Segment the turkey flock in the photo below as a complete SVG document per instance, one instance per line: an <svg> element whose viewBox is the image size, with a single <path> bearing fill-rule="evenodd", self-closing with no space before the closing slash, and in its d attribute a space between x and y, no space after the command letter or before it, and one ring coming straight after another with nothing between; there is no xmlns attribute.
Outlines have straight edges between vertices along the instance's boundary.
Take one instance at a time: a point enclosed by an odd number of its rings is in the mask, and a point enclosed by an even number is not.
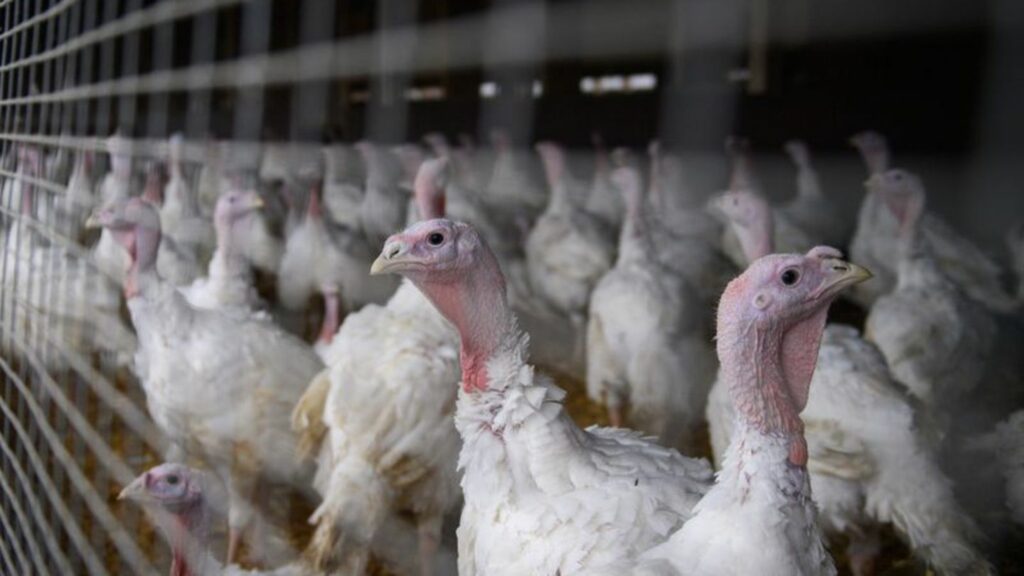
<svg viewBox="0 0 1024 576"><path fill-rule="evenodd" d="M164 461L124 488L119 498L140 505L172 550L171 575L259 574L538 575L836 575L836 557L855 575L875 574L885 534L896 534L920 566L942 575L995 574L992 542L963 496L994 488L1000 495L996 524L1024 526L1024 423L1019 352L1024 296L1024 227L1008 232L1009 265L1004 267L929 210L923 178L892 163L886 138L869 130L850 139L867 168L859 213L844 211L817 172L808 145L792 140L783 148L795 167L795 191L784 204L769 201L747 140L730 137L725 146L730 175L723 191L692 190L684 158L654 141L647 150L608 149L596 135L585 173L574 156L553 141L522 149L498 129L484 148L463 136L455 146L440 134L395 147L369 142L320 146L219 141L191 144L175 134L151 158L135 155L132 141L115 134L98 150L18 144L1 162L14 176L3 181L2 296L7 333L2 353L55 373L98 356L135 375L151 418L169 442ZM294 548L265 511L282 484L313 504L311 537ZM531 363L531 354L585 382L576 390L604 409L609 427L579 427L563 389Z"/></svg>

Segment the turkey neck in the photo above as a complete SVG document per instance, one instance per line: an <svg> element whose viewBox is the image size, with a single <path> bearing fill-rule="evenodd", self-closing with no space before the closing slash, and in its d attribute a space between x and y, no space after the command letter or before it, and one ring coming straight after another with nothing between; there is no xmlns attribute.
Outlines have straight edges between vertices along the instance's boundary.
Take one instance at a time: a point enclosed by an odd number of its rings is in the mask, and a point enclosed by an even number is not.
<svg viewBox="0 0 1024 576"><path fill-rule="evenodd" d="M185 503L172 512L162 511L157 512L157 520L171 548L172 557L170 576L202 576L208 573L220 573L219 567L206 548L209 521L205 503L200 501ZM208 572L207 568L215 568Z"/></svg>
<svg viewBox="0 0 1024 576"><path fill-rule="evenodd" d="M727 385L740 422L756 434L785 441L789 449L788 460L794 466L805 467L807 459L807 447L803 432L804 426L799 414L805 404L827 313L827 306L787 329L769 321L743 323L723 321L720 313L717 346L723 382Z"/></svg>
<svg viewBox="0 0 1024 576"><path fill-rule="evenodd" d="M618 263L645 258L650 254L654 253L649 234L644 194L640 187L625 191L626 216L620 238Z"/></svg>
<svg viewBox="0 0 1024 576"><path fill-rule="evenodd" d="M122 236L121 243L127 247L130 258L130 264L124 280L124 290L126 299L130 299L141 294L146 287L158 281L156 269L156 261L161 238L160 231L137 225L132 231L111 230L117 236ZM128 235L127 239L122 235Z"/></svg>
<svg viewBox="0 0 1024 576"><path fill-rule="evenodd" d="M774 253L774 224L773 215L770 208L766 208L749 226L745 227L737 224L733 224L748 264L762 257Z"/></svg>

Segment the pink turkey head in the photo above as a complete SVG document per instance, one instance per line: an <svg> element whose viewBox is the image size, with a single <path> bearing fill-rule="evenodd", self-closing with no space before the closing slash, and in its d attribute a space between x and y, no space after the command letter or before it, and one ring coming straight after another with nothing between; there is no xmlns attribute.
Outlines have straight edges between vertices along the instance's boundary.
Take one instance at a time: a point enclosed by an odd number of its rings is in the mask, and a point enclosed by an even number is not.
<svg viewBox="0 0 1024 576"><path fill-rule="evenodd" d="M371 274L396 273L409 278L460 333L462 344L461 355L464 387L468 391L487 389L488 383L486 367L487 360L498 344L509 323L504 277L494 255L474 228L466 224L444 219L435 219L417 223L388 239L381 254L372 265Z"/></svg>
<svg viewBox="0 0 1024 576"><path fill-rule="evenodd" d="M888 169L889 159L889 151L887 142L884 136L875 131L869 130L854 134L850 139L850 143L859 151L862 156L870 174L876 174L884 171Z"/></svg>
<svg viewBox="0 0 1024 576"><path fill-rule="evenodd" d="M747 260L752 262L774 251L773 242L774 227L773 210L765 198L751 189L741 188L727 191L711 199L709 203L712 210L722 213L740 241Z"/></svg>
<svg viewBox="0 0 1024 576"><path fill-rule="evenodd" d="M93 214L85 224L91 228L102 227L110 230L116 240L128 253L132 260L133 266L144 269L154 266L160 241L160 222L158 210L153 204L141 198L131 198L111 203Z"/></svg>
<svg viewBox="0 0 1024 576"><path fill-rule="evenodd" d="M806 254L774 254L758 259L726 287L718 308L717 346L725 381L729 383L737 409L748 423L766 432L798 434L803 430L798 415L805 405L829 306L842 290L871 277L868 270L842 260L840 251L827 247L815 247ZM806 460L806 449L801 440L793 461Z"/></svg>
<svg viewBox="0 0 1024 576"><path fill-rule="evenodd" d="M178 463L166 463L157 466L139 476L121 491L118 498L134 502L140 506L163 533L172 551L171 576L191 576L204 573L203 566L206 555L208 520L208 510L203 491L203 477L201 473Z"/></svg>
<svg viewBox="0 0 1024 576"><path fill-rule="evenodd" d="M926 203L926 192L922 181L917 175L902 169L890 169L874 175L867 182L868 189L880 196L900 224L900 233L902 237L908 237L912 234L917 222L922 214Z"/></svg>
<svg viewBox="0 0 1024 576"><path fill-rule="evenodd" d="M445 188L448 177L448 161L445 157L425 160L420 166L414 182L414 196L422 219L427 220L445 217Z"/></svg>
<svg viewBox="0 0 1024 576"><path fill-rule="evenodd" d="M616 149L612 154L612 162L615 167L610 174L610 179L623 196L627 210L627 217L631 219L637 219L641 214L644 198L644 193L640 171L636 168L626 149Z"/></svg>
<svg viewBox="0 0 1024 576"><path fill-rule="evenodd" d="M203 494L201 475L184 465L176 463L165 463L152 468L135 479L120 492L118 499L134 501L142 505L155 505L172 512L194 505L202 500Z"/></svg>

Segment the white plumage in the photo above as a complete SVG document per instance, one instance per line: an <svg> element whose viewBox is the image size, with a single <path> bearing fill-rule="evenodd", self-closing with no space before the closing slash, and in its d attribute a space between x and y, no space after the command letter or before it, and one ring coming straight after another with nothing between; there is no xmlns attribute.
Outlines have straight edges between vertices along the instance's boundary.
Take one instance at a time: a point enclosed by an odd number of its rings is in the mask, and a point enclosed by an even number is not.
<svg viewBox="0 0 1024 576"><path fill-rule="evenodd" d="M290 428L290 413L311 378L324 367L309 347L268 320L194 308L178 290L161 279L154 269L157 245L160 241L159 217L154 207L145 201L134 199L112 205L95 215L98 222L135 247L135 258L124 282L129 311L139 337L139 348L135 362L136 372L146 394L146 402L153 420L178 448L207 460L228 487L230 495L230 526L236 536L253 521L252 501L262 478L304 485L312 472L296 456L296 438ZM237 548L233 540L229 560Z"/></svg>
<svg viewBox="0 0 1024 576"><path fill-rule="evenodd" d="M601 278L614 264L615 247L612 233L604 223L583 209L586 189L569 174L564 153L558 146L550 143L542 143L537 146L546 168L551 189L550 203L531 231L527 239L525 249L530 282L535 293L561 314L568 317L580 332L584 329L587 308L591 293Z"/></svg>
<svg viewBox="0 0 1024 576"><path fill-rule="evenodd" d="M668 446L687 447L703 417L702 410L717 366L710 335L704 329L702 302L688 284L660 262L651 238L639 172L631 166L615 168L610 177L622 191L627 211L619 245L619 255L615 267L602 278L595 289L590 304L587 334L587 390L592 400L608 404L613 426L622 425L621 410L628 405L629 425L655 436Z"/></svg>
<svg viewBox="0 0 1024 576"><path fill-rule="evenodd" d="M431 220L414 226L391 238L374 266L377 271L397 271L409 276L461 333L462 385L457 404L456 425L464 443L459 459L465 503L459 530L459 569L461 576L490 575L623 573L641 552L663 540L689 517L691 507L710 483L710 471L705 461L688 459L625 430L591 428L583 432L571 421L562 404L565 393L526 363L528 341L506 305L504 283L496 260L470 226L445 220Z"/></svg>

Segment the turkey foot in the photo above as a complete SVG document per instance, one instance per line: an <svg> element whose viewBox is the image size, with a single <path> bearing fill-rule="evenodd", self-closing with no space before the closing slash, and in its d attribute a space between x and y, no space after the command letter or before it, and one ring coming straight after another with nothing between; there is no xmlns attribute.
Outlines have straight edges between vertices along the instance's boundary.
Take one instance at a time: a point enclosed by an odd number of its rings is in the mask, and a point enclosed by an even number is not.
<svg viewBox="0 0 1024 576"><path fill-rule="evenodd" d="M847 553L849 560L851 572L856 576L872 576L875 572L875 563L881 548L880 538L876 529L870 528L858 534L853 535L847 548Z"/></svg>

